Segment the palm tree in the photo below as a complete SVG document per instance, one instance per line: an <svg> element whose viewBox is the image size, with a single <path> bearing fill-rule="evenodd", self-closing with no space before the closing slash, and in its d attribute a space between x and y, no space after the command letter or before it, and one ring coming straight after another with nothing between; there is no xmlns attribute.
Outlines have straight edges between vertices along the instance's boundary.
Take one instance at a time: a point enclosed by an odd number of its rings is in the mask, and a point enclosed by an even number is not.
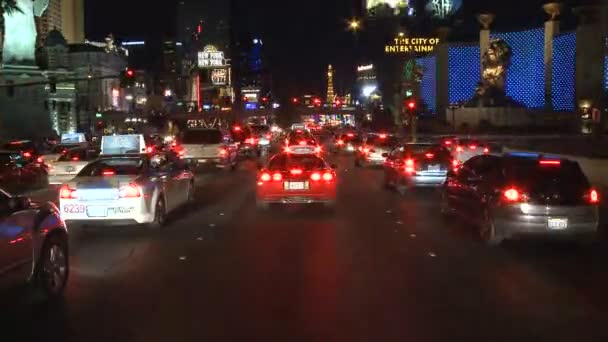
<svg viewBox="0 0 608 342"><path fill-rule="evenodd" d="M16 11L18 12L22 12L20 8L19 8L17 4L17 0L0 0L0 64L2 60L2 45L4 41L5 36L4 21L4 13L10 14Z"/></svg>

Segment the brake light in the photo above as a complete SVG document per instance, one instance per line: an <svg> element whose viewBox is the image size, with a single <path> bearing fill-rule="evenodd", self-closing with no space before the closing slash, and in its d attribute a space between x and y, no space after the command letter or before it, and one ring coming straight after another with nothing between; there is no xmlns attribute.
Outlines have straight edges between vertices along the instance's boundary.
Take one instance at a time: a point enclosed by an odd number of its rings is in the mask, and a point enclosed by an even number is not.
<svg viewBox="0 0 608 342"><path fill-rule="evenodd" d="M432 153L426 153L425 156L426 158L430 159L434 158L434 154Z"/></svg>
<svg viewBox="0 0 608 342"><path fill-rule="evenodd" d="M460 164L461 163L457 160L456 159L452 160L452 166L454 167L458 167Z"/></svg>
<svg viewBox="0 0 608 342"><path fill-rule="evenodd" d="M519 201L521 197L519 192L517 189L513 188L509 188L503 192L503 195L506 200L510 202L517 202Z"/></svg>
<svg viewBox="0 0 608 342"><path fill-rule="evenodd" d="M266 139L271 139L271 135L270 134L266 134L265 138L266 136Z"/></svg>
<svg viewBox="0 0 608 342"><path fill-rule="evenodd" d="M487 154L488 153L490 152L489 148L485 147L487 148L484 148L483 153Z"/></svg>
<svg viewBox="0 0 608 342"><path fill-rule="evenodd" d="M23 155L24 157L29 158L33 155L29 152L24 152Z"/></svg>
<svg viewBox="0 0 608 342"><path fill-rule="evenodd" d="M300 142L299 140L299 145L303 145L302 146L307 144L307 142L303 140L301 140Z"/></svg>
<svg viewBox="0 0 608 342"><path fill-rule="evenodd" d="M347 136L350 137L354 137L354 134L352 133L348 133Z"/></svg>
<svg viewBox="0 0 608 342"><path fill-rule="evenodd" d="M241 127L240 126L237 126L233 127L233 130L239 132L237 131L241 131Z"/></svg>
<svg viewBox="0 0 608 342"><path fill-rule="evenodd" d="M290 173L293 175L301 175L303 172L303 170L299 169L294 169L290 170Z"/></svg>
<svg viewBox="0 0 608 342"><path fill-rule="evenodd" d="M184 156L185 154L185 150L181 150L178 152L179 156Z"/></svg>
<svg viewBox="0 0 608 342"><path fill-rule="evenodd" d="M324 181L332 181L334 178L332 173L328 172L324 173L322 177Z"/></svg>
<svg viewBox="0 0 608 342"><path fill-rule="evenodd" d="M405 169L406 173L414 173L415 171L414 167L415 163L413 159L407 159L405 162Z"/></svg>
<svg viewBox="0 0 608 342"><path fill-rule="evenodd" d="M42 157L38 157L36 161L38 163L43 163L43 158Z"/></svg>
<svg viewBox="0 0 608 342"><path fill-rule="evenodd" d="M139 188L137 185L133 184L129 184L125 186L124 186L119 189L119 196L122 198L134 198L141 197L141 193Z"/></svg>
<svg viewBox="0 0 608 342"><path fill-rule="evenodd" d="M344 145L344 141L340 139L340 140L337 141L337 144L340 145Z"/></svg>
<svg viewBox="0 0 608 342"><path fill-rule="evenodd" d="M368 153L370 152L370 148L366 147L362 149L362 152L367 154Z"/></svg>
<svg viewBox="0 0 608 342"><path fill-rule="evenodd" d="M589 202L593 204L595 204L599 203L599 194L596 189L592 189L589 193Z"/></svg>
<svg viewBox="0 0 608 342"><path fill-rule="evenodd" d="M74 157L70 160L75 161L79 161L79 157L75 156L77 157Z"/></svg>
<svg viewBox="0 0 608 342"><path fill-rule="evenodd" d="M171 146L174 147L178 146L177 145L177 143L176 142L172 142Z"/></svg>
<svg viewBox="0 0 608 342"><path fill-rule="evenodd" d="M477 145L469 145L469 149L474 150L478 149L477 148Z"/></svg>
<svg viewBox="0 0 608 342"><path fill-rule="evenodd" d="M148 153L152 153L154 151L154 147L150 146L149 145L146 149L147 154Z"/></svg>
<svg viewBox="0 0 608 342"><path fill-rule="evenodd" d="M260 177L260 178L263 182L267 182L271 180L271 175L268 173L263 173Z"/></svg>
<svg viewBox="0 0 608 342"><path fill-rule="evenodd" d="M444 144L448 146L452 144L452 141L448 140L447 140L443 142L445 143Z"/></svg>
<svg viewBox="0 0 608 342"><path fill-rule="evenodd" d="M382 139L386 139L387 137L387 135L386 134L383 134L379 135L379 138Z"/></svg>
<svg viewBox="0 0 608 342"><path fill-rule="evenodd" d="M559 160L540 160L539 163L540 165L547 166L557 166L561 165L561 161Z"/></svg>
<svg viewBox="0 0 608 342"><path fill-rule="evenodd" d="M284 148L284 152L286 153L290 153L292 152L291 148L287 146L287 147Z"/></svg>
<svg viewBox="0 0 608 342"><path fill-rule="evenodd" d="M103 172L102 170L102 175L105 176L114 176L115 174L116 173L112 170L104 170Z"/></svg>
<svg viewBox="0 0 608 342"><path fill-rule="evenodd" d="M315 149L316 154L317 153L321 153L322 152L322 148L321 146L317 146Z"/></svg>
<svg viewBox="0 0 608 342"><path fill-rule="evenodd" d="M311 174L310 178L312 179L310 180L316 181L320 181L322 177L320 173L316 172L312 174Z"/></svg>
<svg viewBox="0 0 608 342"><path fill-rule="evenodd" d="M65 199L76 199L77 197L77 191L74 189L72 189L66 184L62 186L59 192L60 198Z"/></svg>
<svg viewBox="0 0 608 342"><path fill-rule="evenodd" d="M456 151L459 152L463 152L463 148L461 146L457 146Z"/></svg>
<svg viewBox="0 0 608 342"><path fill-rule="evenodd" d="M274 173L272 177L273 181L281 181L283 177L282 176L280 173Z"/></svg>
<svg viewBox="0 0 608 342"><path fill-rule="evenodd" d="M222 147L219 151L219 154L222 156L226 156L227 154L227 150L223 148Z"/></svg>

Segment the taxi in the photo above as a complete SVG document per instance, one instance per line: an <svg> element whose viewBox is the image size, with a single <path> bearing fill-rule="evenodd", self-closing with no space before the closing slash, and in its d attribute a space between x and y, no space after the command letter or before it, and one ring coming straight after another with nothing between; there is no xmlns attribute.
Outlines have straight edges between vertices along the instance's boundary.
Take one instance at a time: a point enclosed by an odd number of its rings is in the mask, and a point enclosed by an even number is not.
<svg viewBox="0 0 608 342"><path fill-rule="evenodd" d="M320 203L329 208L333 208L336 200L336 173L333 167L317 154L314 146L293 146L290 151L277 154L270 159L266 166L262 167L257 176L257 185L256 200L258 208L265 209L271 204L305 204Z"/></svg>
<svg viewBox="0 0 608 342"><path fill-rule="evenodd" d="M146 148L143 142L143 135L102 137L102 152L99 158L85 166L74 178L61 186L59 193L59 206L62 218L68 226L93 225L117 225L146 224L152 228L160 228L165 224L167 215L179 207L192 201L194 193L194 176L177 154L169 152L147 154L140 152ZM113 154L117 151L131 151L127 153Z"/></svg>

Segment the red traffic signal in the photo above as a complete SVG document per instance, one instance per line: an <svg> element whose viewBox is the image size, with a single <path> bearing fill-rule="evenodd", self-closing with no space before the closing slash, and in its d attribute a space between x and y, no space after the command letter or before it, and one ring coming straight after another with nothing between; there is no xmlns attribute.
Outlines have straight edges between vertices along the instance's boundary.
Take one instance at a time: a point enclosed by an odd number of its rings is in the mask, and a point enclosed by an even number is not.
<svg viewBox="0 0 608 342"><path fill-rule="evenodd" d="M129 77L133 77L134 75L134 71L132 69L128 69L126 72L126 75Z"/></svg>
<svg viewBox="0 0 608 342"><path fill-rule="evenodd" d="M313 101L316 106L317 104L317 106L321 104L321 100L319 98L315 98Z"/></svg>
<svg viewBox="0 0 608 342"><path fill-rule="evenodd" d="M415 109L416 108L416 104L415 101L408 101L407 103L407 107L411 110Z"/></svg>
<svg viewBox="0 0 608 342"><path fill-rule="evenodd" d="M292 98L292 101L294 104L299 102L299 99L297 97L293 97L295 98Z"/></svg>
<svg viewBox="0 0 608 342"><path fill-rule="evenodd" d="M268 100L268 98L266 97L262 97L262 102L267 102Z"/></svg>

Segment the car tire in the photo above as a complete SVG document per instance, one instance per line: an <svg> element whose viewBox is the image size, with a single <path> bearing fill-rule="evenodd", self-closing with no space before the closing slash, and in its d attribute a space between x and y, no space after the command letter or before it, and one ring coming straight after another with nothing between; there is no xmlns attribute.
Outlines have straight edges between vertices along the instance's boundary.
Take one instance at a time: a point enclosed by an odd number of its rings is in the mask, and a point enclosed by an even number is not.
<svg viewBox="0 0 608 342"><path fill-rule="evenodd" d="M163 196L163 194L160 194L155 206L154 215L154 220L150 223L149 224L149 228L153 229L154 230L158 230L162 228L165 224L166 222L166 215L167 217L166 208L165 202Z"/></svg>
<svg viewBox="0 0 608 342"><path fill-rule="evenodd" d="M36 266L34 277L34 287L44 295L46 299L55 299L62 296L69 277L69 266L68 243L66 235L54 233L47 237L43 244Z"/></svg>
<svg viewBox="0 0 608 342"><path fill-rule="evenodd" d="M483 220L479 230L480 237L485 244L489 246L498 246L503 242L504 238L497 233L493 218L489 210L486 208L483 213Z"/></svg>

